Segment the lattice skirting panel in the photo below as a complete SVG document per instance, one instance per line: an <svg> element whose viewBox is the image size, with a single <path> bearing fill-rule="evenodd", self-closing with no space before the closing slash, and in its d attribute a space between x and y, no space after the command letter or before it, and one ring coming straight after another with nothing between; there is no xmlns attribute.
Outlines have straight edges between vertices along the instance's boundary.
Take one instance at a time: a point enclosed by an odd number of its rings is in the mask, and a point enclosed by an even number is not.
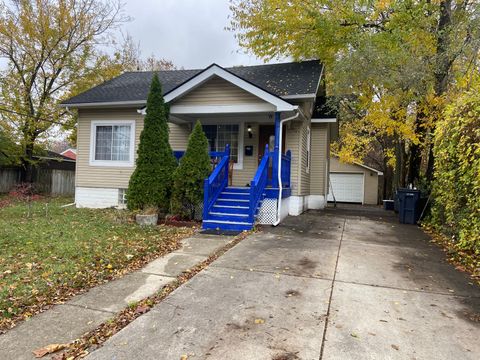
<svg viewBox="0 0 480 360"><path fill-rule="evenodd" d="M269 225L274 224L275 220L276 222L277 202L279 200L275 199L268 198L263 200L262 204L257 217L257 223L265 225Z"/></svg>

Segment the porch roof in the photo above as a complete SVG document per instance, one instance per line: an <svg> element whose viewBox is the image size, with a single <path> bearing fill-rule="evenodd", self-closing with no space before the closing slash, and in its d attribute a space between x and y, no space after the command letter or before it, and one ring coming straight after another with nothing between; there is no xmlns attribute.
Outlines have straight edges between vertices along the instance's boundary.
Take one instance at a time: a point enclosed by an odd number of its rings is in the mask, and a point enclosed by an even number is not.
<svg viewBox="0 0 480 360"><path fill-rule="evenodd" d="M321 77L323 65L317 60L309 61L226 68L228 72L266 92L283 99L288 103L289 99L314 98L317 92ZM154 72L127 72L63 102L61 106L80 107L123 106L138 106L145 105L150 85ZM160 71L158 73L164 94L170 93L183 84L208 69L208 67L204 69Z"/></svg>

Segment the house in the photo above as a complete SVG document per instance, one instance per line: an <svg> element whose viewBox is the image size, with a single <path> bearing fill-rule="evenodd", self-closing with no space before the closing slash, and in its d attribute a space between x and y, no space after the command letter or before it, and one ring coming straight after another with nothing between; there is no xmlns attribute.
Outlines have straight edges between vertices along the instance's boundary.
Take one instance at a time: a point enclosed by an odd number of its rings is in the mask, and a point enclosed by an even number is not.
<svg viewBox="0 0 480 360"><path fill-rule="evenodd" d="M330 187L328 197L328 201L332 201L352 203L359 203L367 205L377 205L379 197L379 178L384 174L380 171L360 163L347 163L341 162L337 156L332 155L330 159Z"/></svg>
<svg viewBox="0 0 480 360"><path fill-rule="evenodd" d="M73 160L76 160L76 149L69 148L60 153L62 155Z"/></svg>
<svg viewBox="0 0 480 360"><path fill-rule="evenodd" d="M204 190L203 227L240 230L251 229L254 223L277 224L287 215L298 215L308 209L320 209L325 207L328 189L329 147L330 137L336 127L336 119L322 115L321 109L325 101L323 65L314 60L299 62L227 68L213 64L204 69L162 71L158 72L166 101L170 106L169 128L171 145L177 158L183 155L194 122L200 120L210 144L211 156L217 158L217 166L205 183ZM142 129L147 96L153 72L128 72L61 103L65 107L77 109L79 113L78 126L76 188L75 202L78 207L107 207L124 205L124 194L135 165L136 149Z"/></svg>

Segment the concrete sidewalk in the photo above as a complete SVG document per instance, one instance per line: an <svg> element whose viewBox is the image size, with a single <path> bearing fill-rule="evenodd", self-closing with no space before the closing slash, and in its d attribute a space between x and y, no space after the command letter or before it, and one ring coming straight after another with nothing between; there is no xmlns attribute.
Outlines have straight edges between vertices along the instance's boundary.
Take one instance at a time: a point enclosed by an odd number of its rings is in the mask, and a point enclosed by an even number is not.
<svg viewBox="0 0 480 360"><path fill-rule="evenodd" d="M115 313L123 309L133 302L141 300L155 293L181 273L208 258L208 256L231 241L233 237L196 234L189 238L182 240L182 247L178 250L155 260L139 271L127 275L121 278L96 287L83 294L76 296L66 303L54 307L20 324L0 337L0 359L34 359L32 351L41 347L54 343L67 343L94 329L103 322L113 317Z"/></svg>
<svg viewBox="0 0 480 360"><path fill-rule="evenodd" d="M445 254L431 243L418 227L400 224L381 213L370 212L365 216L339 209L289 218L279 227L266 229L245 239L147 313L134 321L107 341L104 346L89 355L87 359L182 359L235 359L278 360L291 359L480 359L480 322L480 290L469 278L444 261Z"/></svg>

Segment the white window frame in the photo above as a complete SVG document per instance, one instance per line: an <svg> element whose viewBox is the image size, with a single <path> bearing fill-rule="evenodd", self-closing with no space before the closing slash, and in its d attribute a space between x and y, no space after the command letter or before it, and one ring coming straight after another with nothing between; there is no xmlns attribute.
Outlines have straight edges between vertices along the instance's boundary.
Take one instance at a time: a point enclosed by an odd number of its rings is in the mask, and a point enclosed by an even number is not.
<svg viewBox="0 0 480 360"><path fill-rule="evenodd" d="M90 156L89 163L91 166L114 167L133 167L135 162L134 158L135 152L135 120L95 120L91 122L90 147ZM96 126L124 126L129 124L131 133L130 134L130 138L129 161L111 160L95 160L96 136Z"/></svg>

